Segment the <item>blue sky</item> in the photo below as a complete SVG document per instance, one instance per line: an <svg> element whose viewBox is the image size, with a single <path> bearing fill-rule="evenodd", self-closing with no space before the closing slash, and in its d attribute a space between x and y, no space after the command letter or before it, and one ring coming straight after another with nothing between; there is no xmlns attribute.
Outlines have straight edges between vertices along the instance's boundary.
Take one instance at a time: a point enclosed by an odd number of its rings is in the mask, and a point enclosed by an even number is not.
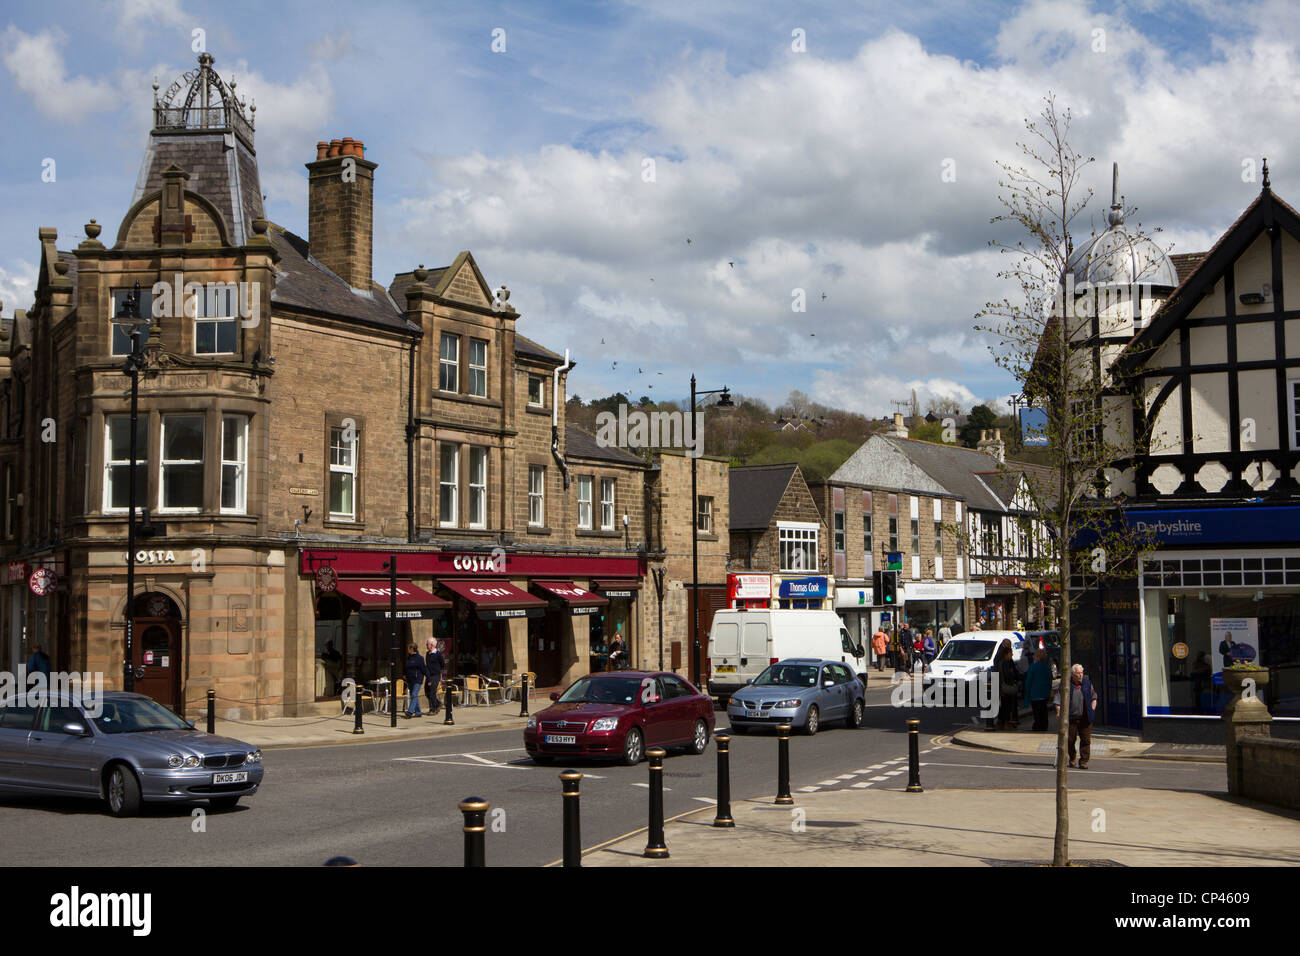
<svg viewBox="0 0 1300 956"><path fill-rule="evenodd" d="M134 0L122 3L0 4L0 82L5 150L0 153L0 294L6 315L30 304L39 226L57 226L62 249L74 246L93 215L111 236L129 204L149 126L153 76L164 86L194 64L193 31L200 28L219 72L257 102L257 150L269 217L306 235L306 163L318 140L353 136L376 163L375 274L381 280L417 264L438 265L471 248L491 285L510 285L523 333L578 359L570 388L588 398L617 390L680 399L690 376L777 403L796 388L825 403L882 415L915 387L923 399L952 396L964 404L1016 390L971 326L985 300L1014 292L995 278L1000 260L985 247L998 206L995 161L1016 159L1015 140L1048 89L1075 111L1078 147L1099 160L1088 172L1098 218L1108 202L1110 161L1120 162L1122 191L1172 252L1206 249L1259 190L1241 176L1243 161L1269 156L1275 191L1296 203L1297 57L1300 29L1285 3L1094 3L1054 0L1019 3L595 3L275 3L198 4L179 0ZM790 310L795 289L805 290L807 312ZM45 159L56 160L56 181L40 179ZM492 51L494 30L504 30L505 51ZM956 181L939 178L951 159Z"/></svg>

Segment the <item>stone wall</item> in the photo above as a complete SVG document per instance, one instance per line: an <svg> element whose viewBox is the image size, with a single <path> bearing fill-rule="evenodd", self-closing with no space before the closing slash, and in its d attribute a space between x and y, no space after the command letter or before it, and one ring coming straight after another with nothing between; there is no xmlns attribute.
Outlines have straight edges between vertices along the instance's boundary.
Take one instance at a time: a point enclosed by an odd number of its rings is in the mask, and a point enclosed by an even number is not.
<svg viewBox="0 0 1300 956"><path fill-rule="evenodd" d="M1300 811L1300 741L1274 739L1264 736L1247 736L1237 743L1238 777L1241 789L1233 795ZM1229 768L1231 778L1233 768Z"/></svg>

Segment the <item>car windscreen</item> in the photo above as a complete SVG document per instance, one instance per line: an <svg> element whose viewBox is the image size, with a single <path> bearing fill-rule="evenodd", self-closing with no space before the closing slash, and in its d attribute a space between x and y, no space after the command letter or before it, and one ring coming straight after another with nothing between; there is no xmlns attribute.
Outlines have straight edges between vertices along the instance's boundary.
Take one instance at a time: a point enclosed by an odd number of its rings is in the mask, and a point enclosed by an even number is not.
<svg viewBox="0 0 1300 956"><path fill-rule="evenodd" d="M559 702L594 702L627 705L633 704L641 694L642 678L593 676L580 679L559 697Z"/></svg>
<svg viewBox="0 0 1300 956"><path fill-rule="evenodd" d="M966 661L982 661L987 660L992 656L997 642L985 640L964 640L958 638L948 642L938 656L937 660Z"/></svg>
<svg viewBox="0 0 1300 956"><path fill-rule="evenodd" d="M819 669L819 665L799 664L782 664L778 663L765 669L754 681L754 685L779 686L792 686L807 687L816 686Z"/></svg>
<svg viewBox="0 0 1300 956"><path fill-rule="evenodd" d="M102 713L93 719L96 728L106 734L114 734L162 730L190 730L189 724L157 702L146 699L125 698L102 700Z"/></svg>

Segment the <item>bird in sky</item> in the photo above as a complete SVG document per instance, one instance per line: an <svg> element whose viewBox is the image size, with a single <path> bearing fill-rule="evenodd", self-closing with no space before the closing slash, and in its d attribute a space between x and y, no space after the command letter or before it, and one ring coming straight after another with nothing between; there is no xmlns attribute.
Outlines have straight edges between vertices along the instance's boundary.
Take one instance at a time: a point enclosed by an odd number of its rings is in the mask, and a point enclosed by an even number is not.
<svg viewBox="0 0 1300 956"><path fill-rule="evenodd" d="M605 340L602 336L601 340L601 344L603 345L605 344Z"/></svg>
<svg viewBox="0 0 1300 956"><path fill-rule="evenodd" d="M643 374L643 370L639 367L638 368L638 374Z"/></svg>
<svg viewBox="0 0 1300 956"><path fill-rule="evenodd" d="M729 261L729 263L728 263L731 268L734 269L734 261Z"/></svg>
<svg viewBox="0 0 1300 956"><path fill-rule="evenodd" d="M821 298L824 302L825 301L827 297L827 296L824 292L821 294Z"/></svg>
<svg viewBox="0 0 1300 956"><path fill-rule="evenodd" d="M616 369L619 362L615 361L614 361L611 367L612 369Z"/></svg>
<svg viewBox="0 0 1300 956"><path fill-rule="evenodd" d="M692 242L692 239L688 237L687 239L686 237L686 242L689 246Z"/></svg>

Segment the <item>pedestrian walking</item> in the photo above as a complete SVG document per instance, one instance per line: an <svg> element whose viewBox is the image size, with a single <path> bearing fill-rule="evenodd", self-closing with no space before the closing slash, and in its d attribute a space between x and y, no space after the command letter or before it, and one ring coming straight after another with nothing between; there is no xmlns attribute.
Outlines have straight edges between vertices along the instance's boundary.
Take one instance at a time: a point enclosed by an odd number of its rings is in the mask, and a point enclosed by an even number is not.
<svg viewBox="0 0 1300 956"><path fill-rule="evenodd" d="M1010 731L1012 719L1018 707L1019 685L1012 646L1009 639L1003 639L995 657L993 668L998 680L1000 704L997 720L997 731Z"/></svg>
<svg viewBox="0 0 1300 956"><path fill-rule="evenodd" d="M942 647L952 640L954 632L949 622L944 622L938 632L939 648L942 651Z"/></svg>
<svg viewBox="0 0 1300 956"><path fill-rule="evenodd" d="M428 680L429 674L425 659L418 651L417 646L413 643L408 646L408 654L404 667L404 677L407 683L408 695L408 702L404 717L409 718L422 716L419 697L420 691Z"/></svg>
<svg viewBox="0 0 1300 956"><path fill-rule="evenodd" d="M1048 728L1048 706L1051 695L1052 674L1045 650L1041 649L1034 652L1034 660L1028 669L1026 681L1026 691L1034 715L1032 728L1033 732L1045 732Z"/></svg>
<svg viewBox="0 0 1300 956"><path fill-rule="evenodd" d="M901 628L898 635L899 658L900 669L910 672L912 668L913 640L913 635L909 626L905 622Z"/></svg>
<svg viewBox="0 0 1300 956"><path fill-rule="evenodd" d="M937 652L937 648L933 632L931 628L927 628L922 642L923 650L923 663L922 668L923 672L929 669L932 662Z"/></svg>
<svg viewBox="0 0 1300 956"><path fill-rule="evenodd" d="M430 707L430 715L434 716L442 708L438 695L442 677L446 664L445 659L434 638L430 637L426 642L427 652L425 656L425 662L427 674L425 687Z"/></svg>
<svg viewBox="0 0 1300 956"><path fill-rule="evenodd" d="M1076 663L1072 666L1070 674L1068 729L1067 749L1070 767L1076 767L1076 739L1078 742L1078 769L1087 769L1090 756L1091 729L1094 721L1097 696L1081 665Z"/></svg>
<svg viewBox="0 0 1300 956"><path fill-rule="evenodd" d="M42 645L37 644L33 652L29 657L26 664L26 669L29 675L38 672L42 674L48 679L51 669L50 658L45 654Z"/></svg>
<svg viewBox="0 0 1300 956"><path fill-rule="evenodd" d="M882 623L873 635L871 639L871 644L875 657L876 668L878 672L883 670L883 666L884 658L888 648L889 640Z"/></svg>

